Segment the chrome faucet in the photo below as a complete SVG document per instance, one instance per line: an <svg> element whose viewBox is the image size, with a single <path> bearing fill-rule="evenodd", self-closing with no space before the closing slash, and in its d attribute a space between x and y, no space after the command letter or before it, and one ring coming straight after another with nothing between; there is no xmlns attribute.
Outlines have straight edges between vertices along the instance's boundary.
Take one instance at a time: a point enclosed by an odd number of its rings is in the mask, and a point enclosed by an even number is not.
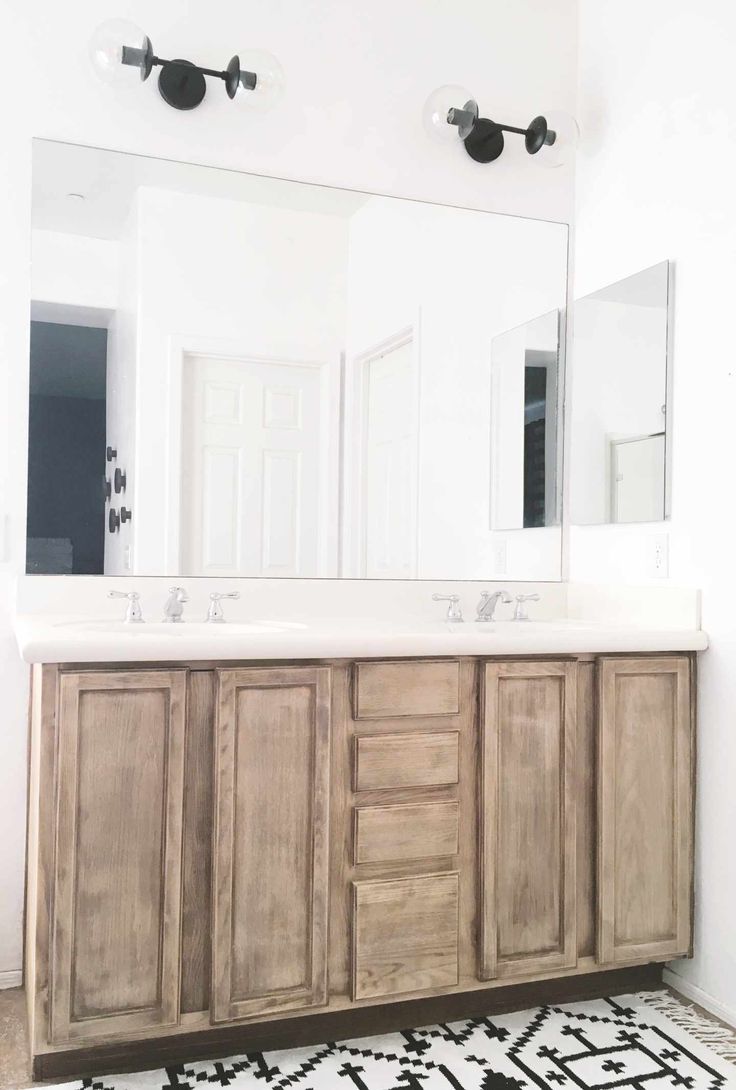
<svg viewBox="0 0 736 1090"><path fill-rule="evenodd" d="M234 591L236 592L224 593L211 592L210 597L210 603L208 609L206 620L207 623L224 623L225 619L220 602L224 599L240 599L240 591Z"/></svg>
<svg viewBox="0 0 736 1090"><path fill-rule="evenodd" d="M140 595L136 592L123 592L112 590L108 592L108 598L121 599L127 599L127 605L124 623L143 623L142 611L139 603Z"/></svg>
<svg viewBox="0 0 736 1090"><path fill-rule="evenodd" d="M183 610L183 606L189 599L184 589L180 587L170 587L169 596L164 605L164 621L170 623L178 623L182 621Z"/></svg>
<svg viewBox="0 0 736 1090"><path fill-rule="evenodd" d="M500 600L505 604L510 604L513 600L510 594L505 590L501 590L492 593L486 592L482 592L480 602L478 603L476 621L479 622L489 622L494 620L494 616L495 608Z"/></svg>
<svg viewBox="0 0 736 1090"><path fill-rule="evenodd" d="M442 595L434 593L432 596L433 601L446 601L449 603L446 615L447 621L462 622L463 620L462 610L460 604L460 597L457 595Z"/></svg>
<svg viewBox="0 0 736 1090"><path fill-rule="evenodd" d="M523 603L530 601L539 601L541 596L537 593L531 594L521 594L516 596L516 604L513 616L513 621L528 621L529 617Z"/></svg>

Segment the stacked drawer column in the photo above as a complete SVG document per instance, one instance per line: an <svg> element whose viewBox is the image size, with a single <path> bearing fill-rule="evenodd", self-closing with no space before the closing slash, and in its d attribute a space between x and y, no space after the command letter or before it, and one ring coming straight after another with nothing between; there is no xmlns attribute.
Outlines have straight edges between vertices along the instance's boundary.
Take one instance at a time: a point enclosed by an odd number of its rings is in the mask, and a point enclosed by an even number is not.
<svg viewBox="0 0 736 1090"><path fill-rule="evenodd" d="M352 811L349 845L350 889L350 991L354 1001L458 986L463 977L474 975L474 965L463 963L463 953L472 949L472 915L475 896L473 781L473 663L455 660L357 663L353 666L349 747L351 756L349 801Z"/></svg>

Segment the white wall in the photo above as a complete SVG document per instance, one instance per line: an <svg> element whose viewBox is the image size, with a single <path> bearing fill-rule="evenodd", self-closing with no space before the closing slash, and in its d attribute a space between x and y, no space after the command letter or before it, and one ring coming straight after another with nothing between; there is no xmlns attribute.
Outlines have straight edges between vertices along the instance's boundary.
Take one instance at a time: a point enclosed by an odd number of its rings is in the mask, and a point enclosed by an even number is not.
<svg viewBox="0 0 736 1090"><path fill-rule="evenodd" d="M138 209L135 202L129 211L117 244L118 260L117 305L110 321L107 346L106 433L108 442L117 452L116 462L107 465L107 477L114 481L115 466L126 472L126 494L110 504L117 509L124 504L129 510L137 511L135 470L136 461L136 362L138 355L139 328L138 301L141 257L139 243L140 227ZM121 523L118 533L105 532L105 571L116 574L126 574L132 570L132 541L136 523Z"/></svg>
<svg viewBox="0 0 736 1090"><path fill-rule="evenodd" d="M117 304L118 274L118 247L116 243L106 240L34 228L32 235L31 270L32 275L31 292L32 300L59 305L113 310Z"/></svg>
<svg viewBox="0 0 736 1090"><path fill-rule="evenodd" d="M13 104L4 114L0 169L0 525L9 529L0 536L0 677L4 696L0 735L0 973L19 969L21 962L21 891L24 845L23 799L26 757L26 672L13 649L7 616L11 582L23 561L27 416L31 137L38 136L296 178L561 220L569 218L572 194L571 170L538 171L518 141L509 139L507 153L492 167L474 164L460 147L439 147L425 138L420 113L427 94L442 82L467 83L492 115L521 124L546 108L574 109L576 40L576 0L515 0L515 4L461 0L348 3L343 0L303 0L299 4L254 0L246 6L231 0L211 0L207 7L170 0L120 0L113 5L87 0L64 6L49 0L6 0L3 6L4 39L13 43L0 69L3 100ZM258 45L276 52L286 69L289 91L279 108L270 115L253 116L228 101L220 85L212 86L202 107L191 114L170 110L157 95L155 79L124 94L100 86L87 64L86 44L96 23L113 15L141 22L161 55L189 57L206 65L221 65L241 46ZM30 57L40 78L28 79Z"/></svg>
<svg viewBox="0 0 736 1090"><path fill-rule="evenodd" d="M736 853L732 844L736 827L736 731L732 709L736 706L736 631L733 588L736 509L733 502L735 371L733 364L733 299L736 280L736 223L733 214L736 167L736 102L733 91L733 58L736 47L736 7L731 0L711 0L696 6L689 0L618 0L616 5L580 0L580 100L578 112L584 137L578 158L577 197L576 294L582 295L669 257L675 262L673 447L674 451L670 565L671 581L703 587L703 623L713 642L702 659L700 673L695 960L675 965L680 980L698 988L736 1022ZM664 527L591 528L573 543L571 577L635 582L648 577L649 542Z"/></svg>

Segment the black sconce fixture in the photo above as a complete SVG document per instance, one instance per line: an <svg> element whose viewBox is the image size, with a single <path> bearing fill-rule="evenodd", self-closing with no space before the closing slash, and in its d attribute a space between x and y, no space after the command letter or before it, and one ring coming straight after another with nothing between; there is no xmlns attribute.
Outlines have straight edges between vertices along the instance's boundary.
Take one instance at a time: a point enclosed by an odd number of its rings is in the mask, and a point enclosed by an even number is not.
<svg viewBox="0 0 736 1090"><path fill-rule="evenodd" d="M523 136L527 152L536 158L540 165L551 167L560 166L570 158L577 142L578 128L574 118L558 111L535 117L526 128L502 124L480 116L478 103L466 89L454 85L446 85L434 91L425 104L424 113L425 127L432 138L447 143L462 141L469 156L479 163L489 163L499 158L505 147L504 132Z"/></svg>
<svg viewBox="0 0 736 1090"><path fill-rule="evenodd" d="M150 38L136 25L125 20L110 20L98 26L90 43L90 56L96 72L102 81L114 86L124 86L133 83L137 74L138 81L146 81L155 67L159 67L158 87L162 98L171 106L180 110L190 110L199 106L206 94L206 77L222 79L229 99L238 97L256 107L268 108L279 96L283 87L283 72L276 58L263 50L249 50L232 57L225 69L221 70L202 67L183 59L166 60L155 55Z"/></svg>

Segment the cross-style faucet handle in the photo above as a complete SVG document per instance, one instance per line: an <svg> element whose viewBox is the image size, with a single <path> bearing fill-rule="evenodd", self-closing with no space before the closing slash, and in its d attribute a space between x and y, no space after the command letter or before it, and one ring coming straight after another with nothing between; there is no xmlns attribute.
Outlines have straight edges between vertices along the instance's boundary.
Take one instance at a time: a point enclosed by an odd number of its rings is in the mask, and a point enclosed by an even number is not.
<svg viewBox="0 0 736 1090"><path fill-rule="evenodd" d="M525 621L529 619L526 609L524 607L524 603L528 601L539 601L541 596L537 593L531 594L520 594L515 597L516 604L513 617L513 621Z"/></svg>
<svg viewBox="0 0 736 1090"><path fill-rule="evenodd" d="M447 621L463 622L462 610L460 604L460 597L457 595L442 595L434 593L432 596L433 601L446 601L449 603L446 616Z"/></svg>
<svg viewBox="0 0 736 1090"><path fill-rule="evenodd" d="M210 604L208 610L206 619L207 623L224 623L225 619L220 602L224 599L240 599L240 591L233 592L225 593L212 592L210 595Z"/></svg>
<svg viewBox="0 0 736 1090"><path fill-rule="evenodd" d="M140 596L138 592L123 592L112 590L108 592L108 598L119 599L127 599L128 603L124 620L127 623L143 623L142 611L139 602Z"/></svg>

